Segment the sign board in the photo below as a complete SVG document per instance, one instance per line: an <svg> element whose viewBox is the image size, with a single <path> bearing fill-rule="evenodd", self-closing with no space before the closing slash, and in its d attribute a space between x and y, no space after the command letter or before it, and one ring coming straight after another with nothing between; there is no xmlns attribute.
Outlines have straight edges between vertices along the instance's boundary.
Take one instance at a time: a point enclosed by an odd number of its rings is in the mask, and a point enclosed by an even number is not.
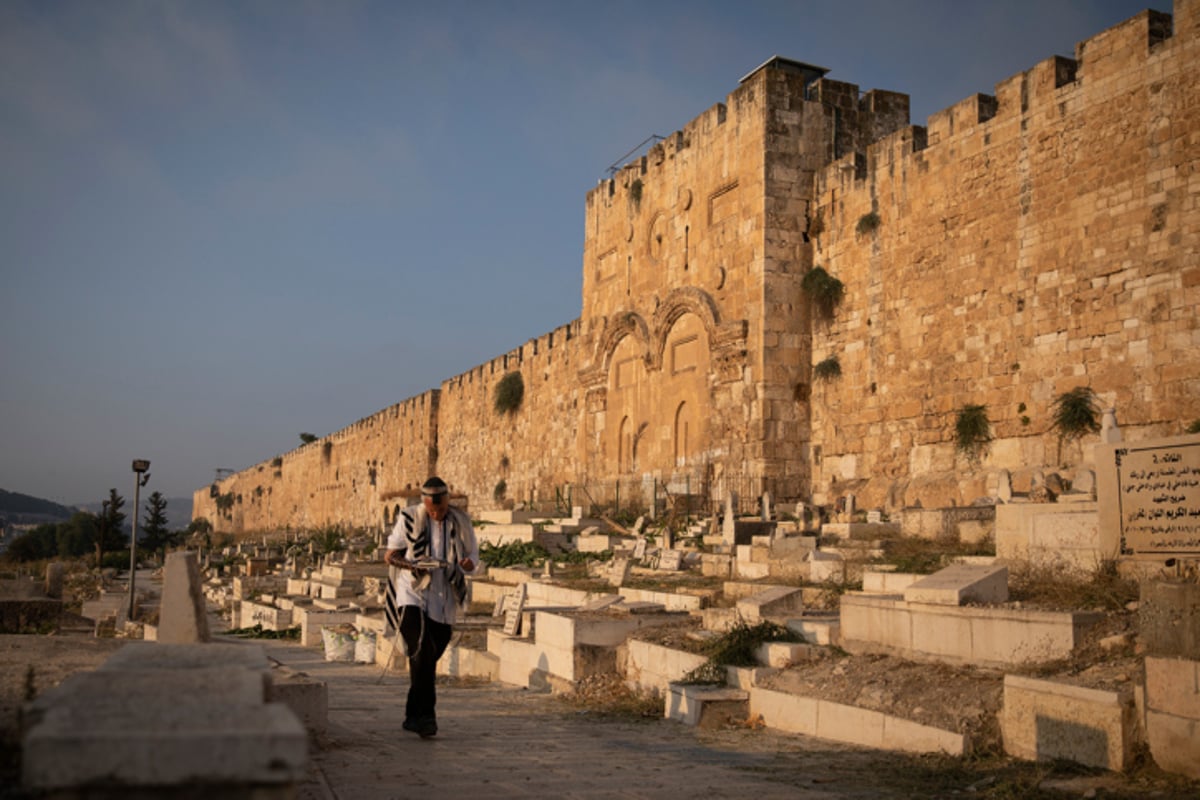
<svg viewBox="0 0 1200 800"><path fill-rule="evenodd" d="M1101 505L1102 524L1119 526L1120 552L1125 555L1200 555L1200 436L1186 436L1169 439L1115 444L1097 452L1098 479L1104 479L1098 487L1098 500Z"/></svg>

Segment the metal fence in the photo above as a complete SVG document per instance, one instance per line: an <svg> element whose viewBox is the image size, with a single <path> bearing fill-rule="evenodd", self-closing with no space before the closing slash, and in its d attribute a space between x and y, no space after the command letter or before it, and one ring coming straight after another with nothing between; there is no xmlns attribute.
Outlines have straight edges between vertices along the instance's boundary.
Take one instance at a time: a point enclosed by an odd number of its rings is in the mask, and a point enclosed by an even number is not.
<svg viewBox="0 0 1200 800"><path fill-rule="evenodd" d="M534 511L547 514L569 515L574 507L582 508L585 516L605 515L615 519L624 518L632 519L644 514L657 517L673 513L677 516L704 517L723 513L727 497L731 497L735 515L759 513L763 491L771 491L759 477L725 475L715 480L702 474L683 473L666 480L650 476L570 483L557 487L553 498L544 498L531 504Z"/></svg>

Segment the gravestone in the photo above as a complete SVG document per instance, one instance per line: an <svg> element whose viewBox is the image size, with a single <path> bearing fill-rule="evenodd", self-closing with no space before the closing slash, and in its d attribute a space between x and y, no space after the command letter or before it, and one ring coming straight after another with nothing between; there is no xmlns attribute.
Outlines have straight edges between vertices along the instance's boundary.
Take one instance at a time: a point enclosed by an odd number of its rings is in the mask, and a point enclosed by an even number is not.
<svg viewBox="0 0 1200 800"><path fill-rule="evenodd" d="M736 528L733 508L734 498L732 494L727 494L725 500L724 513L722 527L722 542L727 546L733 546L735 543L735 534Z"/></svg>
<svg viewBox="0 0 1200 800"><path fill-rule="evenodd" d="M64 566L62 562L55 561L49 563L46 568L45 581L45 596L52 599L62 599L64 576Z"/></svg>
<svg viewBox="0 0 1200 800"><path fill-rule="evenodd" d="M682 565L682 551L671 549L666 549L661 552L659 562L659 569L663 570L678 571Z"/></svg>
<svg viewBox="0 0 1200 800"><path fill-rule="evenodd" d="M505 634L515 636L520 634L523 609L526 597L526 585L523 583L505 596L504 607L505 622L503 630Z"/></svg>
<svg viewBox="0 0 1200 800"><path fill-rule="evenodd" d="M647 542L644 537L639 537L635 545L633 553L633 559L639 561L643 560L646 556Z"/></svg>
<svg viewBox="0 0 1200 800"><path fill-rule="evenodd" d="M867 523L872 524L878 524L882 522L882 511L874 509L867 512L866 519Z"/></svg>
<svg viewBox="0 0 1200 800"><path fill-rule="evenodd" d="M1134 557L1200 557L1200 434L1164 439L1148 440L1136 443L1102 443L1096 446L1097 488L1101 532L1115 537L1117 541L1101 541L1103 549Z"/></svg>
<svg viewBox="0 0 1200 800"><path fill-rule="evenodd" d="M771 520L772 518L771 498L769 492L764 492L762 496L761 503L762 510L761 517L764 521Z"/></svg>
<svg viewBox="0 0 1200 800"><path fill-rule="evenodd" d="M622 587L628 578L631 570L631 562L629 558L625 557L613 558L609 570L609 582L618 587Z"/></svg>

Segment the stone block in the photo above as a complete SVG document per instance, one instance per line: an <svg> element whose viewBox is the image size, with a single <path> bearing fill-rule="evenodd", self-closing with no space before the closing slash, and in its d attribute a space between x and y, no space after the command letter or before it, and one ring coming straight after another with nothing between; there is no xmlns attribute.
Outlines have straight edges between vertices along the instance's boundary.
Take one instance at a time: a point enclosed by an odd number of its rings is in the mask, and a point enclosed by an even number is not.
<svg viewBox="0 0 1200 800"><path fill-rule="evenodd" d="M703 554L701 557L701 572L703 576L708 577L728 578L732 576L733 557L729 555L719 554Z"/></svg>
<svg viewBox="0 0 1200 800"><path fill-rule="evenodd" d="M870 570L865 570L863 577L863 592L874 594L901 594L912 584L921 579L920 575L909 573L886 572Z"/></svg>
<svg viewBox="0 0 1200 800"><path fill-rule="evenodd" d="M741 617L751 623L770 617L800 616L804 611L803 594L799 588L783 587L772 587L750 597L736 601L736 608Z"/></svg>
<svg viewBox="0 0 1200 800"><path fill-rule="evenodd" d="M834 615L826 618L807 617L787 620L786 626L803 637L807 643L825 646L838 645L840 641L840 616Z"/></svg>
<svg viewBox="0 0 1200 800"><path fill-rule="evenodd" d="M1146 708L1200 721L1200 661L1185 659L1146 656L1144 663L1145 675Z"/></svg>
<svg viewBox="0 0 1200 800"><path fill-rule="evenodd" d="M1147 656L1145 660L1145 724L1147 741L1154 760L1162 769L1194 779L1200 779L1200 684L1200 661L1185 659Z"/></svg>
<svg viewBox="0 0 1200 800"><path fill-rule="evenodd" d="M1175 581L1149 580L1141 582L1139 606L1138 610L1140 637L1148 655L1200 660L1200 584Z"/></svg>
<svg viewBox="0 0 1200 800"><path fill-rule="evenodd" d="M800 663L812 660L817 657L817 649L814 645L806 643L782 642L767 642L760 645L756 653L756 660L762 665L781 669Z"/></svg>
<svg viewBox="0 0 1200 800"><path fill-rule="evenodd" d="M276 785L304 781L307 765L307 734L294 713L281 703L270 703L256 707L220 704L154 706L134 702L119 708L99 708L81 704L53 708L23 739L21 773L24 786L41 791L65 790L90 784L118 784L133 790L154 787L188 787L194 791L205 785L244 784Z"/></svg>
<svg viewBox="0 0 1200 800"><path fill-rule="evenodd" d="M818 709L819 703L818 699L759 688L754 688L749 691L749 714L751 718L761 717L764 724L768 727L776 730L810 736L817 736L818 724Z"/></svg>
<svg viewBox="0 0 1200 800"><path fill-rule="evenodd" d="M1001 566L979 566L963 564L954 564L935 573L917 580L904 590L904 599L909 602L931 603L957 606L972 602L992 604L1006 602L1008 598L1008 568Z"/></svg>
<svg viewBox="0 0 1200 800"><path fill-rule="evenodd" d="M746 561L738 560L735 565L735 572L737 577L749 580L755 580L769 577L770 571L768 563L754 563Z"/></svg>
<svg viewBox="0 0 1200 800"><path fill-rule="evenodd" d="M1094 503L1021 503L997 506L995 522L996 555L1000 559L1011 562L1027 561L1035 565L1059 567L1083 574L1091 574L1103 561L1117 557L1119 542L1100 535L1098 506Z"/></svg>
<svg viewBox="0 0 1200 800"><path fill-rule="evenodd" d="M664 717L703 729L718 729L745 720L748 714L748 692L738 689L722 688L677 684L671 684L664 705Z"/></svg>
<svg viewBox="0 0 1200 800"><path fill-rule="evenodd" d="M310 733L319 734L326 731L328 723L328 688L326 682L316 680L302 673L296 673L289 670L275 669L271 674L268 691L268 700L285 706L292 711Z"/></svg>
<svg viewBox="0 0 1200 800"><path fill-rule="evenodd" d="M1200 720L1181 717L1158 711L1146 711L1146 735L1151 754L1156 764L1165 771L1183 775L1192 779L1200 780Z"/></svg>
<svg viewBox="0 0 1200 800"><path fill-rule="evenodd" d="M640 689L664 695L669 691L669 685L680 680L689 672L703 665L707 659L703 656L648 642L636 640L629 640L619 648L618 661L627 680L633 683Z"/></svg>
<svg viewBox="0 0 1200 800"><path fill-rule="evenodd" d="M807 553L806 560L809 565L810 580L815 583L823 583L828 582L839 583L845 580L845 563L841 556L817 550Z"/></svg>
<svg viewBox="0 0 1200 800"><path fill-rule="evenodd" d="M1132 689L1115 693L1008 674L1004 682L1004 706L1001 717L1001 727L1005 750L1010 755L1031 760L1065 759L1089 766L1121 771L1131 765L1137 736L1137 715Z"/></svg>

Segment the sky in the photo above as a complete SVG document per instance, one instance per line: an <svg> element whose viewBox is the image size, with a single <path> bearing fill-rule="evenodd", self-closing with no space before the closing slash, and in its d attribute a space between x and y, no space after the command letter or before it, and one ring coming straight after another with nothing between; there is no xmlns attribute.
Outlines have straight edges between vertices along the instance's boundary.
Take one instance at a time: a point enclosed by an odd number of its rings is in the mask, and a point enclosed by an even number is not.
<svg viewBox="0 0 1200 800"><path fill-rule="evenodd" d="M466 2L335 0L0 0L0 488L75 505L133 491L132 459L151 459L149 491L180 498L212 482L217 468L243 469L299 446L301 431L323 436L422 392L580 316L584 198L617 160L651 135L670 135L735 89L740 79L774 54L826 67L832 80L910 94L913 123L1055 55L1073 56L1075 44L1150 7L1171 12L1169 0L830 0Z"/></svg>

